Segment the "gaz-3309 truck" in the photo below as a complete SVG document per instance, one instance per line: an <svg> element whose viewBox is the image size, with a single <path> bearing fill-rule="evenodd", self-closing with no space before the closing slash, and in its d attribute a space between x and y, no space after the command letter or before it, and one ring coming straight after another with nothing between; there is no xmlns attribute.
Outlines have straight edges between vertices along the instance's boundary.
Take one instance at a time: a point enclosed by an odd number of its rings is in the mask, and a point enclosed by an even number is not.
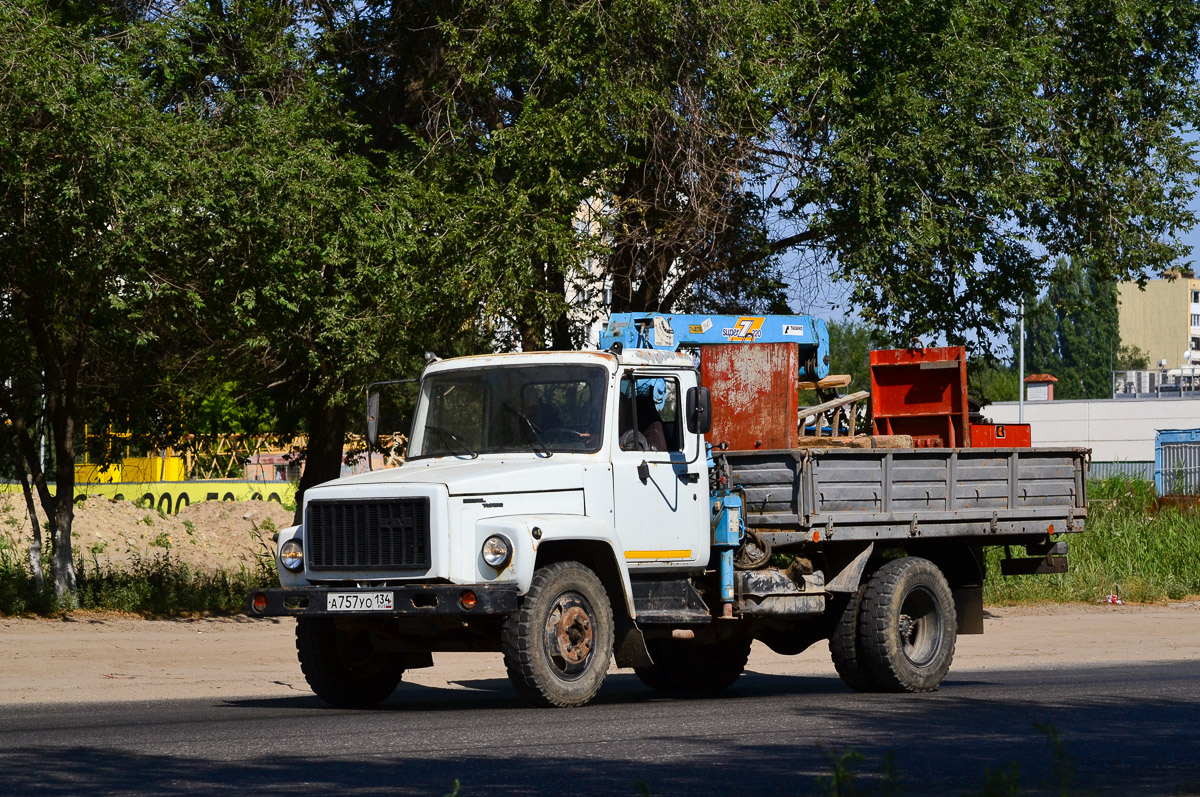
<svg viewBox="0 0 1200 797"><path fill-rule="evenodd" d="M827 639L837 673L854 690L923 692L938 688L951 664L957 634L983 632L984 548L1004 546L1004 573L1063 572L1067 545L1051 535L1084 530L1087 450L1001 447L1021 430L970 426L961 351L918 349L872 354L873 435L810 427L797 410L797 389L828 384L828 340L824 322L803 316L621 315L610 317L601 334L601 350L475 356L429 362L422 375L404 464L329 482L305 492L302 525L278 532L279 587L252 591L247 610L254 616L295 616L298 660L313 692L334 707L372 707L392 694L406 669L432 666L435 651L501 651L516 692L535 705L579 706L595 697L612 663L633 669L648 687L669 692L711 692L730 686L744 669L753 639L781 654L796 654Z"/></svg>

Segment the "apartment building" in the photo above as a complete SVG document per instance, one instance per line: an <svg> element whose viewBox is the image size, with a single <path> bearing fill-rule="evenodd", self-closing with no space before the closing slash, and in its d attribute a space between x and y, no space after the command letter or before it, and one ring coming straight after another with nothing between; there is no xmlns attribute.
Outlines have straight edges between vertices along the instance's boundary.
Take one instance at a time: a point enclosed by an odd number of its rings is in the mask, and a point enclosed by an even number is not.
<svg viewBox="0 0 1200 797"><path fill-rule="evenodd" d="M1165 273L1163 278L1150 280L1142 291L1134 281L1118 284L1119 314L1119 331L1122 344L1136 346L1148 355L1151 368L1165 368L1172 369L1190 365L1193 358L1200 363L1200 279L1196 279L1192 270ZM1167 274L1173 274L1175 278L1169 279Z"/></svg>

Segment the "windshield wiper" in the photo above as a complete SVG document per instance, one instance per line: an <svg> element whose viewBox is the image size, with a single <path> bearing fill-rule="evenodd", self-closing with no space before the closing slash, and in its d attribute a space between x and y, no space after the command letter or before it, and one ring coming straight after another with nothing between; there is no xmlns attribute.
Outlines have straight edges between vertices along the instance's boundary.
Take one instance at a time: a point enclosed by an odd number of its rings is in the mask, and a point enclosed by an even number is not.
<svg viewBox="0 0 1200 797"><path fill-rule="evenodd" d="M425 425L426 431L432 431L445 436L449 438L459 445L459 447L473 459L478 458L479 454L470 447L464 440L454 433L442 427L431 425Z"/></svg>
<svg viewBox="0 0 1200 797"><path fill-rule="evenodd" d="M528 416L505 401L501 401L502 406L514 414L522 421L526 430L526 435L530 442L534 447L534 452L538 454L537 447L542 449L541 455L548 457L553 455L547 443L536 426Z"/></svg>

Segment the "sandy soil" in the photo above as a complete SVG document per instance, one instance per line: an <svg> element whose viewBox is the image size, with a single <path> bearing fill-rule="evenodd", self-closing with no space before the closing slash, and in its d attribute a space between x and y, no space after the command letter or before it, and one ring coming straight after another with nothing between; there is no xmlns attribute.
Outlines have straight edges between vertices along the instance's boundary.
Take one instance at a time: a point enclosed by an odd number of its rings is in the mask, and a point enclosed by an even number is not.
<svg viewBox="0 0 1200 797"><path fill-rule="evenodd" d="M269 541L275 530L291 524L293 513L274 502L202 502L183 508L178 515L160 515L157 510L141 508L128 501L116 501L94 496L76 506L72 530L72 544L77 557L82 555L90 565L123 564L135 558L147 559L167 555L191 566L209 569L235 569L244 564L249 565ZM11 546L23 552L30 544L30 526L23 497L19 494L0 494L0 537L5 537Z"/></svg>
<svg viewBox="0 0 1200 797"><path fill-rule="evenodd" d="M235 618L188 620L151 620L80 612L60 620L0 618L0 704L214 698L310 694L294 657L294 621ZM1162 606L1056 605L989 609L985 634L959 637L954 672L1200 659L1200 600ZM435 667L406 673L405 681L443 689L471 689L474 681L506 677L499 654L435 654ZM772 674L815 674L835 677L824 643L796 657L779 656L756 644L748 666L751 671Z"/></svg>

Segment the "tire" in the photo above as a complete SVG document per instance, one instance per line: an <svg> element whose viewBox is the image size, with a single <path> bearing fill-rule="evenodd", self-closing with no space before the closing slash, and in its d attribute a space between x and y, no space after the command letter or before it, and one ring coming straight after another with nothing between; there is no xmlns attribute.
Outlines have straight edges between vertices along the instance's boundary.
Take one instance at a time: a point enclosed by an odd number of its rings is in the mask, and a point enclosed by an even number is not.
<svg viewBox="0 0 1200 797"><path fill-rule="evenodd" d="M648 647L654 663L651 667L635 668L635 673L644 684L652 689L702 695L718 693L731 686L743 672L750 652L751 642L750 638L733 638L703 645L671 639L649 640Z"/></svg>
<svg viewBox="0 0 1200 797"><path fill-rule="evenodd" d="M932 692L941 684L951 665L955 648L957 620L952 593L941 571L931 561L916 557L904 557L887 563L872 576L863 595L859 616L861 652L872 677L883 692Z"/></svg>
<svg viewBox="0 0 1200 797"><path fill-rule="evenodd" d="M502 638L504 659L510 681L521 696L535 705L546 707L583 706L594 698L606 676L613 649L614 628L610 601L601 582L592 570L576 562L559 562L537 570L517 612L505 621Z"/></svg>
<svg viewBox="0 0 1200 797"><path fill-rule="evenodd" d="M393 693L405 670L386 655L375 651L369 631L338 629L332 619L299 617L296 628L296 647L301 669L312 691L323 701L333 707L362 709L375 707Z"/></svg>
<svg viewBox="0 0 1200 797"><path fill-rule="evenodd" d="M829 646L832 660L837 672L847 687L858 692L878 691L878 685L868 668L863 655L860 631L860 617L862 601L866 587L864 583L850 596L843 609L829 640Z"/></svg>

